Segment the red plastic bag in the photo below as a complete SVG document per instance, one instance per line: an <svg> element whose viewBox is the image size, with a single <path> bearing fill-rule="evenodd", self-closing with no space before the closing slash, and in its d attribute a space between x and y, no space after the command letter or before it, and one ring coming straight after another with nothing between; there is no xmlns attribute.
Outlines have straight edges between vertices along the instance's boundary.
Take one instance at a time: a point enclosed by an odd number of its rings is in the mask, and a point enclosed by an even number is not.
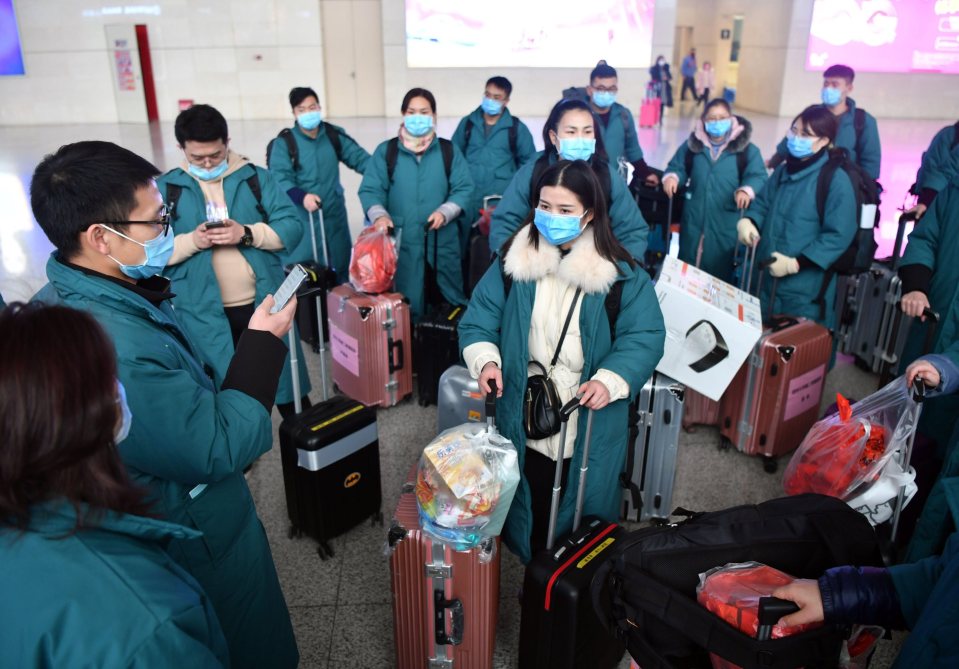
<svg viewBox="0 0 959 669"><path fill-rule="evenodd" d="M697 600L707 609L749 636L756 637L759 629L758 615L759 599L770 595L778 588L793 582L794 578L778 570L756 562L726 564L722 567L718 567L700 575L700 583L697 589ZM771 638L781 638L816 628L819 624L787 626L779 622L773 627ZM712 653L711 660L714 669L739 669L736 665Z"/></svg>
<svg viewBox="0 0 959 669"><path fill-rule="evenodd" d="M368 293L380 293L388 291L392 286L397 264L397 254L394 241L388 233L378 231L372 226L364 229L359 235L353 248L349 271L350 281L356 290Z"/></svg>
<svg viewBox="0 0 959 669"><path fill-rule="evenodd" d="M864 400L851 406L841 395L837 395L838 413L822 419L813 426L791 459L785 471L783 483L787 494L794 495L809 492L829 495L845 500L851 499L877 480L892 455L905 444L913 428L911 413L906 410L910 403L904 380L900 377Z"/></svg>

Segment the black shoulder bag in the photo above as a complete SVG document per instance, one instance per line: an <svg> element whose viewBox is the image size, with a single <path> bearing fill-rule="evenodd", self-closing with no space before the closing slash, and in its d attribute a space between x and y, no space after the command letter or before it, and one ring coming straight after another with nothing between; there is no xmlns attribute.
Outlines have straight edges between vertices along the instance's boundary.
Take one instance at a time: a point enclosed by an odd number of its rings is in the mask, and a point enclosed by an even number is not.
<svg viewBox="0 0 959 669"><path fill-rule="evenodd" d="M541 372L528 377L523 407L524 431L528 439L537 440L545 439L558 433L561 425L559 414L562 404L555 387L550 377L557 360L578 300L582 289L577 289L565 321L562 332L548 371L537 361L533 360L528 364L538 367Z"/></svg>

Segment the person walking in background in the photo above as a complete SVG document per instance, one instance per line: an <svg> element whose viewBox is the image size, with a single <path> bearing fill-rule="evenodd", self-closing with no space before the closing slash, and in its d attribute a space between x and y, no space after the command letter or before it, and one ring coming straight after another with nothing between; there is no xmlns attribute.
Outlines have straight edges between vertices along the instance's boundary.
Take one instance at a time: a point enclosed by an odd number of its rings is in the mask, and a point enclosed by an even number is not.
<svg viewBox="0 0 959 669"><path fill-rule="evenodd" d="M687 89L695 100L696 96L695 76L697 72L696 51L693 47L687 56L681 61L681 74L683 79L681 93L681 102L685 101Z"/></svg>
<svg viewBox="0 0 959 669"><path fill-rule="evenodd" d="M657 97L661 98L663 107L673 107L673 102L672 77L669 64L666 61L664 56L661 53L657 58L655 63L650 69L651 84Z"/></svg>
<svg viewBox="0 0 959 669"><path fill-rule="evenodd" d="M697 100L699 104L705 104L709 99L710 92L715 90L715 73L709 61L705 61L701 70L696 73L695 78Z"/></svg>

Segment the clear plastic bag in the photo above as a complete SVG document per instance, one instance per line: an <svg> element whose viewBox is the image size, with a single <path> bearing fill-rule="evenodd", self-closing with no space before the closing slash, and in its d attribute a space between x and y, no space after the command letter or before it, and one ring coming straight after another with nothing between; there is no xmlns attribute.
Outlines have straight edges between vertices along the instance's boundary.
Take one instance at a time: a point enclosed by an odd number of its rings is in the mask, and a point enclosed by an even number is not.
<svg viewBox="0 0 959 669"><path fill-rule="evenodd" d="M915 429L916 412L910 410L912 401L904 381L901 376L863 400L852 405L841 396L837 396L839 411L817 422L807 435L791 459L785 471L783 482L786 493L792 495L808 492L829 495L847 501L859 494L879 478L891 457L907 444L910 435Z"/></svg>
<svg viewBox="0 0 959 669"><path fill-rule="evenodd" d="M516 449L508 439L477 423L469 423L445 430L425 448L419 463L416 487L416 495L422 528L427 534L457 550L469 550L500 534L520 479Z"/></svg>
<svg viewBox="0 0 959 669"><path fill-rule="evenodd" d="M353 247L349 270L350 282L356 290L368 293L381 293L391 289L397 265L397 251L395 241L388 233L378 231L371 226L364 229L357 238Z"/></svg>

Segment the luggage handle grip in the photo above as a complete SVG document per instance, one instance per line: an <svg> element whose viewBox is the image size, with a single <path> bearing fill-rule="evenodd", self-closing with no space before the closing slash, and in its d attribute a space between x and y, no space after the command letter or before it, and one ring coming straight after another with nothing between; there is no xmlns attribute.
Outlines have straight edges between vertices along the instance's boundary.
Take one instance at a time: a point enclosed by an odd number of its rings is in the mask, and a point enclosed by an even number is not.
<svg viewBox="0 0 959 669"><path fill-rule="evenodd" d="M580 408L580 397L574 397L561 408L559 413L559 417L562 422L567 422L573 413Z"/></svg>
<svg viewBox="0 0 959 669"><path fill-rule="evenodd" d="M434 592L434 628L435 644L440 645L459 645L463 643L464 621L464 608L462 602L458 599L447 600L443 591L437 588ZM451 612L451 627L448 635L446 631L446 610Z"/></svg>
<svg viewBox="0 0 959 669"><path fill-rule="evenodd" d="M495 419L496 413L496 407L497 385L495 379L491 378L488 382L490 390L486 395L485 406L487 419Z"/></svg>
<svg viewBox="0 0 959 669"><path fill-rule="evenodd" d="M758 619L759 625L757 639L761 641L768 641L771 637L772 627L783 617L799 611L800 607L792 601L773 597L761 597L759 600Z"/></svg>
<svg viewBox="0 0 959 669"><path fill-rule="evenodd" d="M402 341L394 340L390 340L388 343L388 366L390 374L392 374L399 370L403 369L405 364L404 355L404 350L402 345Z"/></svg>

